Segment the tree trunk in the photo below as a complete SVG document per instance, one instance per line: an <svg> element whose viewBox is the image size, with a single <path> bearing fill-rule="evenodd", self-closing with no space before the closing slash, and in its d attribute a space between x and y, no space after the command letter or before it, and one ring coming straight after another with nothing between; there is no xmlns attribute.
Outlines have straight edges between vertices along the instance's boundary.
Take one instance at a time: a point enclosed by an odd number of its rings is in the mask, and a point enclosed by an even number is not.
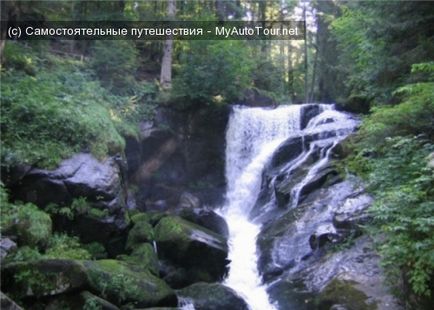
<svg viewBox="0 0 434 310"><path fill-rule="evenodd" d="M172 81L172 64L173 42L173 38L171 35L164 43L163 55L161 67L160 84L163 89L170 89ZM169 20L173 20L175 16L176 10L176 4L175 0L169 0L168 2L167 15Z"/></svg>

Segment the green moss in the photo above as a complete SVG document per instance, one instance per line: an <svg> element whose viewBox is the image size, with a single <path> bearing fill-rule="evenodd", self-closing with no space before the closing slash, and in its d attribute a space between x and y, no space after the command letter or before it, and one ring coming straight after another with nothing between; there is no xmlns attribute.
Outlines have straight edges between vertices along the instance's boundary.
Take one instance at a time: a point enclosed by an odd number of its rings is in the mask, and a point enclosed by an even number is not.
<svg viewBox="0 0 434 310"><path fill-rule="evenodd" d="M377 309L376 303L368 303L368 298L366 294L356 288L355 287L356 282L343 280L334 279L326 286L320 294L317 300L319 310L328 310L331 306L335 304L339 304L349 308L353 310L373 310Z"/></svg>
<svg viewBox="0 0 434 310"><path fill-rule="evenodd" d="M154 231L152 226L147 222L137 222L130 231L128 235L127 244L127 249L132 249L138 244L144 243L145 242L152 241L154 238Z"/></svg>
<svg viewBox="0 0 434 310"><path fill-rule="evenodd" d="M39 296L43 296L54 290L56 287L54 280L55 275L50 273L43 273L29 265L23 265L14 275L15 286L19 288L15 290L14 295L19 299L23 297L30 291L32 295Z"/></svg>
<svg viewBox="0 0 434 310"><path fill-rule="evenodd" d="M54 234L52 238L50 239L48 247L43 257L51 259L75 259L82 260L91 258L91 254L87 250L83 248L79 241L78 237L71 237L65 234Z"/></svg>
<svg viewBox="0 0 434 310"><path fill-rule="evenodd" d="M164 241L180 239L186 239L186 234L190 233L185 226L191 224L182 219L178 217L173 216L169 216L161 219L158 223L155 228L155 235L157 241Z"/></svg>
<svg viewBox="0 0 434 310"><path fill-rule="evenodd" d="M133 270L128 263L116 260L98 260L100 261L85 262L85 265L88 270L89 278L91 287L98 292L100 296L114 303L123 304L127 302L137 303L139 305L155 305L160 300L173 294L169 287L161 280L152 275L148 270Z"/></svg>
<svg viewBox="0 0 434 310"><path fill-rule="evenodd" d="M143 243L134 248L130 256L123 255L118 258L129 263L131 263L132 269L145 270L149 270L155 275L159 276L159 265L158 258L151 244L147 243Z"/></svg>
<svg viewBox="0 0 434 310"><path fill-rule="evenodd" d="M82 245L82 247L88 251L93 259L102 259L107 258L107 253L104 246L101 244L97 242L93 242L91 243Z"/></svg>
<svg viewBox="0 0 434 310"><path fill-rule="evenodd" d="M98 159L110 154L121 152L126 145L122 135L137 135L136 125L143 111L148 111L150 106L147 102L137 102L147 99L149 90L144 83L139 85L127 95L115 95L102 86L88 67L89 63L76 61L66 57L57 57L48 52L41 54L31 49L21 49L21 44L12 42L7 47L9 57L5 69L1 71L1 86L2 100L0 121L2 128L2 146L1 155L3 163L11 166L20 163L24 163L41 167L52 168L56 167L60 161L79 151L86 150L92 152ZM10 49L16 49L12 57Z"/></svg>
<svg viewBox="0 0 434 310"><path fill-rule="evenodd" d="M131 221L135 224L139 222L149 222L150 220L150 216L146 213L140 212L135 214L130 217Z"/></svg>

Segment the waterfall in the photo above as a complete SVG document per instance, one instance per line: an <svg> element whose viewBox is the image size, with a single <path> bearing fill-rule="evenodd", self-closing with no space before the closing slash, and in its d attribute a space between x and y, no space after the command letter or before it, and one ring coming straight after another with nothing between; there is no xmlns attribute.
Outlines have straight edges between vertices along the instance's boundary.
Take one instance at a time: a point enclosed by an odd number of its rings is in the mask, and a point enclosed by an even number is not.
<svg viewBox="0 0 434 310"><path fill-rule="evenodd" d="M261 285L261 279L257 268L256 239L261 227L249 220L249 213L257 198L261 184L261 174L265 165L273 154L277 147L292 133L300 130L300 106L284 106L274 109L252 108L234 107L230 117L226 137L226 169L227 187L226 202L222 212L228 224L230 232L229 243L230 250L229 257L231 261L229 273L225 284L234 289L242 296L253 310L276 309L269 301L265 286Z"/></svg>
<svg viewBox="0 0 434 310"><path fill-rule="evenodd" d="M353 130L354 122L346 114L335 111L333 105L318 105L318 115L312 116L305 129L301 129L302 117L302 109L307 105L281 106L275 109L259 108L251 108L235 106L230 116L226 134L226 174L227 184L226 201L220 212L228 223L229 229L229 257L230 261L229 272L224 284L234 289L248 304L252 310L278 309L269 299L266 286L262 284L257 265L258 260L256 241L261 228L260 224L252 221L249 215L258 198L261 188L262 175L264 168L280 145L289 137L296 135L301 135L303 139L303 153L292 162L288 164L290 169L294 168L303 163L315 149L320 149L320 158L310 169L306 175L292 190L290 206L295 207L298 203L303 188L327 162L331 151L336 144ZM308 148L304 149L304 137L308 134L317 135L317 140L311 141Z"/></svg>

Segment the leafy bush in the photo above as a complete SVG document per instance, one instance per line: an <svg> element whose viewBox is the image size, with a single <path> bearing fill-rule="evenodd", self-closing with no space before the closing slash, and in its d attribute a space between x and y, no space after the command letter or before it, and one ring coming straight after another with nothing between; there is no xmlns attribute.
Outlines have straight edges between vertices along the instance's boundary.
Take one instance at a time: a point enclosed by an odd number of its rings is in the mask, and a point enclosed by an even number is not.
<svg viewBox="0 0 434 310"><path fill-rule="evenodd" d="M375 108L370 116L366 118L353 142L354 154L348 159L349 167L360 175L364 176L368 184L368 188L375 196L375 202L370 210L374 220L370 228L373 236L383 236L377 239L382 260L387 273L394 282L403 275L413 293L419 296L430 296L434 275L434 167L433 163L434 145L433 125L434 105L432 99L434 95L434 83L426 81L403 86L394 92L404 100L396 106ZM417 65L413 67L413 72L430 71L432 66Z"/></svg>
<svg viewBox="0 0 434 310"><path fill-rule="evenodd" d="M138 51L131 41L119 40L97 40L92 49L92 53L91 66L97 74L104 86L110 89L115 93L120 94L130 94L136 83L134 76L138 66L138 58L137 60Z"/></svg>
<svg viewBox="0 0 434 310"><path fill-rule="evenodd" d="M175 98L180 98L190 103L209 104L222 102L226 103L237 99L243 90L251 85L251 73L253 64L250 57L248 48L240 41L191 41L188 48L181 53L179 73L175 79L173 92Z"/></svg>
<svg viewBox="0 0 434 310"><path fill-rule="evenodd" d="M60 258L65 259L90 259L91 255L80 243L78 237L72 237L65 234L54 234L50 240L49 239L48 248L43 256L45 258L49 258L56 259Z"/></svg>
<svg viewBox="0 0 434 310"><path fill-rule="evenodd" d="M1 153L3 165L28 164L51 168L57 165L59 161L78 151L89 151L100 158L121 151L125 143L121 135L134 135L137 131L134 126L141 117L149 117L153 110L142 100L150 100L155 89L150 85L142 85L138 94L130 97L114 95L103 88L93 76L92 71L87 68L85 63L55 56L48 53L43 57L35 52L26 50L25 56L37 69L37 74L30 76L23 71L8 67L1 74L2 81L1 85L2 99L0 122L3 144ZM6 46L18 45L11 43Z"/></svg>
<svg viewBox="0 0 434 310"><path fill-rule="evenodd" d="M2 184L0 190L1 219L0 219L2 235L5 233L17 236L19 245L40 246L45 246L48 239L50 238L52 230L52 224L50 216L41 210L36 206L30 203L25 204L21 203L12 203L8 202L8 196Z"/></svg>

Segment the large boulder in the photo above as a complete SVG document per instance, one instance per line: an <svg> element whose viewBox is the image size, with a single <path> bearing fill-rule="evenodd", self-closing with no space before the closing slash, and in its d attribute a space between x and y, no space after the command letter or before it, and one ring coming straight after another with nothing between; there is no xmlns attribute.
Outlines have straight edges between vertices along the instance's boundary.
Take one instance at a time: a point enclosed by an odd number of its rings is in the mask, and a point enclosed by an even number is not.
<svg viewBox="0 0 434 310"><path fill-rule="evenodd" d="M222 309L229 310L248 310L249 308L246 303L235 291L228 287L217 283L197 283L180 290L177 292L178 296L186 302L191 302L196 310L218 310Z"/></svg>
<svg viewBox="0 0 434 310"><path fill-rule="evenodd" d="M95 294L104 299L117 305L130 303L138 307L167 306L176 306L177 302L176 295L165 282L154 275L147 269L127 261L113 260L108 259L104 260L90 261L66 260L52 259L54 260L42 260L31 262L8 264L2 268L2 286L7 292L20 299L28 299L38 300L89 289Z"/></svg>
<svg viewBox="0 0 434 310"><path fill-rule="evenodd" d="M260 250L259 263L260 270L266 280L271 280L283 273L289 271L293 272L305 266L307 260L327 245L338 243L355 234L355 224L351 225L353 217L363 212L369 206L370 198L361 190L356 181L346 180L327 187L321 188L309 194L302 203L295 208L289 209L278 217L265 223L258 237L258 245ZM343 220L341 225L335 226L336 218Z"/></svg>
<svg viewBox="0 0 434 310"><path fill-rule="evenodd" d="M177 216L168 216L162 218L155 227L155 239L157 243L158 254L160 259L166 261L176 269L180 268L186 270L187 277L182 276L181 279L177 279L177 283L172 283L177 287L181 287L195 282L202 281L208 282L219 281L226 275L228 262L227 258L228 250L227 242L224 237L196 224L187 221ZM171 277L170 272L165 276Z"/></svg>
<svg viewBox="0 0 434 310"><path fill-rule="evenodd" d="M228 237L229 233L229 229L227 224L223 217L222 217L212 210L207 208L183 208L177 211L177 213L179 216L189 221L206 228L226 238Z"/></svg>
<svg viewBox="0 0 434 310"><path fill-rule="evenodd" d="M96 241L105 243L109 240L113 240L123 232L127 226L125 218L125 205L126 201L122 178L123 161L116 157L110 157L101 161L87 153L79 153L66 160L62 161L57 169L50 170L31 168L10 186L13 199L34 203L42 208L56 204L58 208L69 207L77 201L85 202L87 207L79 210L70 209L74 216L73 222L63 216L55 216L55 228L69 230L79 235L84 242Z"/></svg>
<svg viewBox="0 0 434 310"><path fill-rule="evenodd" d="M177 306L177 299L174 293L164 281L155 276L150 272L143 269L132 264L125 262L114 260L100 260L98 261L85 261L83 264L87 271L90 287L100 296L116 304L133 303L137 308L141 308L156 306Z"/></svg>
<svg viewBox="0 0 434 310"><path fill-rule="evenodd" d="M74 291L83 288L88 282L85 268L81 262L72 260L56 260L45 260L29 262L12 263L7 265L2 268L2 287L6 292L19 299L24 298L40 298Z"/></svg>

